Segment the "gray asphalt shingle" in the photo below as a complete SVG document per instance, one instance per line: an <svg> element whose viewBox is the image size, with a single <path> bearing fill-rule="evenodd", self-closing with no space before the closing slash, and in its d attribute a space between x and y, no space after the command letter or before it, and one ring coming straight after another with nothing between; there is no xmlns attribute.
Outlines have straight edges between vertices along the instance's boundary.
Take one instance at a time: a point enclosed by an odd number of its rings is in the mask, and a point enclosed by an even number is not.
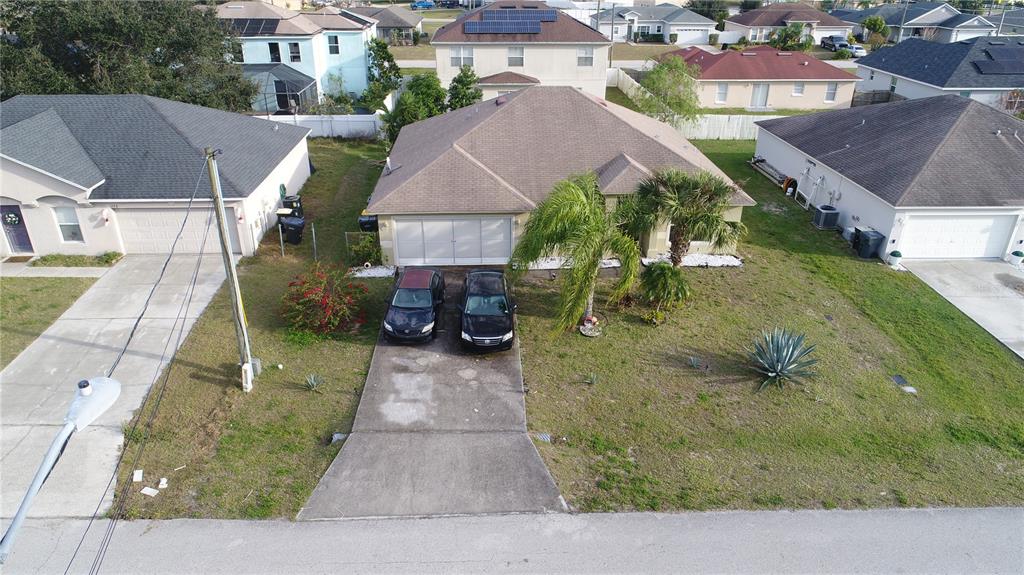
<svg viewBox="0 0 1024 575"><path fill-rule="evenodd" d="M90 189L104 180L104 176L60 117L54 110L50 109L0 130L0 153L17 161L56 176L80 187Z"/></svg>
<svg viewBox="0 0 1024 575"><path fill-rule="evenodd" d="M1015 62L1024 63L1024 38L1006 37L978 37L972 39L951 43L938 43L915 38L908 39L893 46L880 49L858 60L859 65L898 75L935 86L953 88L1024 88L1024 73L1012 74L985 74L980 71L975 62L992 61L989 49L1009 50Z"/></svg>
<svg viewBox="0 0 1024 575"><path fill-rule="evenodd" d="M42 114L56 114L107 181L89 196L94 199L187 199L199 181L198 197L210 197L209 183L204 174L204 148L208 146L222 150L218 162L225 198L247 197L307 135L309 129L143 95L20 95L5 101L0 109L0 125L4 130ZM19 141L5 138L0 144L3 153L16 157L23 152ZM48 134L44 141L55 148L61 144L56 133L52 140Z"/></svg>
<svg viewBox="0 0 1024 575"><path fill-rule="evenodd" d="M1017 138L1024 137L1024 122L976 101L953 94L884 104L877 104L815 114L759 121L759 127L785 141L817 161L835 170L891 205L901 207L999 207L1024 205L1024 143Z"/></svg>

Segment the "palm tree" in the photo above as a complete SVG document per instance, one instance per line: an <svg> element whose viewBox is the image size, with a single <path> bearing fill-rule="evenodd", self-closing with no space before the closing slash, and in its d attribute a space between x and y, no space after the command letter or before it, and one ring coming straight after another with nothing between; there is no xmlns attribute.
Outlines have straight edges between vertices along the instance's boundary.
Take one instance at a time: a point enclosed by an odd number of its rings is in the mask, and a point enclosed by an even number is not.
<svg viewBox="0 0 1024 575"><path fill-rule="evenodd" d="M601 261L607 254L617 257L621 264L619 278L612 290L609 301L620 299L630 290L638 275L640 263L639 247L635 239L625 234L620 226L623 220L621 210L608 211L594 173L571 177L556 184L550 196L534 209L512 256L511 263L513 270L521 272L527 269L530 263L556 253L565 258L569 267L564 274L557 318L557 328L562 331L593 315L594 292Z"/></svg>
<svg viewBox="0 0 1024 575"><path fill-rule="evenodd" d="M652 231L659 221L666 220L672 225L669 235L670 247L670 259L673 265L680 265L692 241L707 241L715 248L721 248L734 243L746 232L746 227L740 222L728 221L723 217L730 198L735 191L735 187L716 175L705 171L689 173L674 169L667 169L641 181L635 194L622 202L624 228L635 238Z"/></svg>

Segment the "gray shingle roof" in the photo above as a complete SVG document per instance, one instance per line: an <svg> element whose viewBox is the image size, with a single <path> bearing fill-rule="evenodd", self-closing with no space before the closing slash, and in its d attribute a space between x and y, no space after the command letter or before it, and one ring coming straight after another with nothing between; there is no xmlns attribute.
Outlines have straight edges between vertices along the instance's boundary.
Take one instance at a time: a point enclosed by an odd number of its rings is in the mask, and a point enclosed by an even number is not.
<svg viewBox="0 0 1024 575"><path fill-rule="evenodd" d="M1024 136L1024 122L976 101L954 95L934 97L858 107L809 115L758 121L759 127L785 141L819 162L837 171L891 205L901 207L999 207L1024 205L1024 145L1013 134Z"/></svg>
<svg viewBox="0 0 1024 575"><path fill-rule="evenodd" d="M984 74L975 63L993 60L988 49L1009 50L1016 61L1024 62L1024 39L1012 37L979 37L953 43L941 43L912 38L895 45L878 50L858 60L858 64L943 88L1024 88L1024 74Z"/></svg>
<svg viewBox="0 0 1024 575"><path fill-rule="evenodd" d="M23 140L6 140L7 128L43 114L56 114L107 181L91 193L90 199L120 200L125 199L187 199L192 195L197 179L201 181L197 197L210 198L209 180L200 176L204 167L204 147L211 146L223 151L218 160L224 196L230 198L247 197L307 135L308 129L149 96L135 95L20 95L5 101L0 109L0 123L5 137L0 144L0 152L14 157L27 153L22 147ZM67 140L58 133L46 134L45 142L55 149ZM67 170L78 164L69 159Z"/></svg>
<svg viewBox="0 0 1024 575"><path fill-rule="evenodd" d="M58 177L82 188L91 189L104 180L104 176L58 114L52 108L41 113L5 127L0 132L0 153L17 161Z"/></svg>
<svg viewBox="0 0 1024 575"><path fill-rule="evenodd" d="M372 18L377 21L378 28L413 28L419 24L423 19L423 17L402 6L392 5L394 6L357 6L346 8L347 11L360 15Z"/></svg>
<svg viewBox="0 0 1024 575"><path fill-rule="evenodd" d="M627 13L637 13L639 21L661 21L669 23L685 24L715 24L715 21L687 9L670 4L660 4L656 6L632 6L613 9L618 20ZM598 20L607 23L610 19L611 10L604 10L596 14Z"/></svg>
<svg viewBox="0 0 1024 575"><path fill-rule="evenodd" d="M726 175L672 127L571 87L534 86L403 127L390 154L391 171L382 174L369 201L368 212L378 214L513 213L529 211L547 197L555 183L574 174L602 170L607 184L622 192L634 190L642 173L672 167L688 171L707 170L730 181ZM753 205L753 200L738 189L732 199L732 205Z"/></svg>

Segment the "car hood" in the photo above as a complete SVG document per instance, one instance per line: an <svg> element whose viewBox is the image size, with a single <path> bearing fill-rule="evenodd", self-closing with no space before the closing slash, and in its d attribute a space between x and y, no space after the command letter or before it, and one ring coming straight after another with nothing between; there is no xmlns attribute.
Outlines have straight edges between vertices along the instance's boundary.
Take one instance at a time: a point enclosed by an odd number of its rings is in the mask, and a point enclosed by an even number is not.
<svg viewBox="0 0 1024 575"><path fill-rule="evenodd" d="M494 337L501 336L512 330L512 319L511 315L499 316L484 316L463 314L462 321L462 330L474 337Z"/></svg>
<svg viewBox="0 0 1024 575"><path fill-rule="evenodd" d="M391 307L384 320L396 330L407 329L422 329L422 327L434 321L434 312L433 308L407 308Z"/></svg>

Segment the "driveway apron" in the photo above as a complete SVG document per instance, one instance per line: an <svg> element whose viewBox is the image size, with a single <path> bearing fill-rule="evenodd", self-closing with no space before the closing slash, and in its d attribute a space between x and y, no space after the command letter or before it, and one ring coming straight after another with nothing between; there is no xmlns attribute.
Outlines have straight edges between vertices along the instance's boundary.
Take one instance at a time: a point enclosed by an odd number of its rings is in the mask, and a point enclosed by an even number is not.
<svg viewBox="0 0 1024 575"><path fill-rule="evenodd" d="M297 518L302 519L563 511L565 507L552 478L527 433L521 364L518 346L509 351L483 355L463 352L459 345L459 317L454 293L461 287L458 279L450 278L442 328L435 341L417 346L395 345L382 340L376 346L352 430L343 447Z"/></svg>
<svg viewBox="0 0 1024 575"><path fill-rule="evenodd" d="M128 255L105 274L0 373L0 430L2 506L0 516L12 517L51 441L59 430L79 380L105 375L126 342L167 257L163 256ZM112 375L122 384L122 393L114 405L91 426L73 435L67 449L33 504L29 516L44 517L91 516L113 473L123 439L122 426L140 406L148 389L172 356L181 333L181 342L224 280L223 264L219 255L210 256L174 255L125 354ZM199 257L199 273L186 318L179 319ZM108 506L113 491L107 493L101 512Z"/></svg>

